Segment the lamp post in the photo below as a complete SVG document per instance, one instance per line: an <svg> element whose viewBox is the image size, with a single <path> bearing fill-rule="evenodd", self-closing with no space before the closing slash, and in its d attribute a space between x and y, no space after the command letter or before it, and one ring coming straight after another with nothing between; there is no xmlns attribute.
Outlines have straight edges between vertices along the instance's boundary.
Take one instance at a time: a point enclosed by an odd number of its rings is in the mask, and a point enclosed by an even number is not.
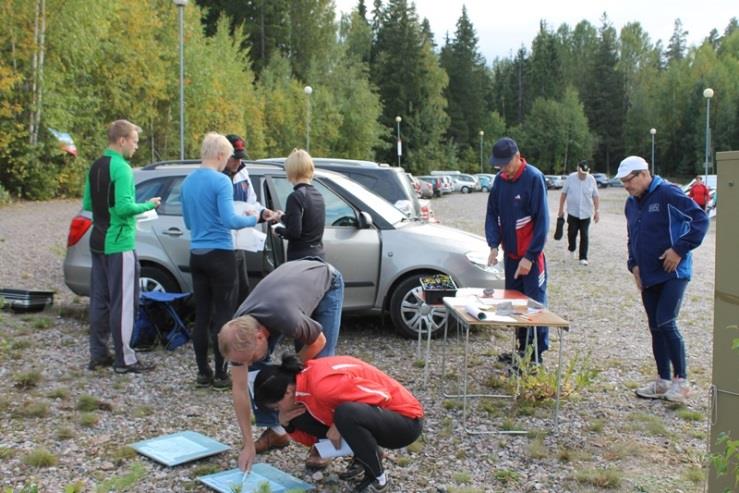
<svg viewBox="0 0 739 493"><path fill-rule="evenodd" d="M188 0L172 0L178 9L179 35L179 56L180 60L179 85L179 109L180 117L179 128L180 160L185 160L184 141L184 9L188 2Z"/></svg>
<svg viewBox="0 0 739 493"><path fill-rule="evenodd" d="M655 127L650 129L651 139L651 152L652 176L654 176L655 172L655 137L656 131Z"/></svg>
<svg viewBox="0 0 739 493"><path fill-rule="evenodd" d="M706 112L706 132L705 137L706 141L705 154L705 173L704 182L707 183L708 181L707 177L708 173L709 158L710 152L710 127L709 123L710 119L710 101L714 94L713 89L707 88L703 91L703 95L706 100L707 107Z"/></svg>
<svg viewBox="0 0 739 493"><path fill-rule="evenodd" d="M304 86L304 92L307 96L306 101L307 106L306 121L306 151L310 153L310 134L311 112L311 106L310 97L313 91L312 86Z"/></svg>
<svg viewBox="0 0 739 493"><path fill-rule="evenodd" d="M479 133L480 139L480 173L483 173L483 145L484 131L480 129Z"/></svg>
<svg viewBox="0 0 739 493"><path fill-rule="evenodd" d="M395 116L395 120L397 128L397 157L398 167L402 166L401 165L402 147L400 133L400 123L403 119L399 116Z"/></svg>

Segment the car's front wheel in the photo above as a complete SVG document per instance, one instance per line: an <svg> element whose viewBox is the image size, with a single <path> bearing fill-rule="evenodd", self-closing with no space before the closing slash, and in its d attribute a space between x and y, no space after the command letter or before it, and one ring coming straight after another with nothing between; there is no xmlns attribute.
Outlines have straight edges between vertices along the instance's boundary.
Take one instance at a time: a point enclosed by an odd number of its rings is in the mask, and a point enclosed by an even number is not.
<svg viewBox="0 0 739 493"><path fill-rule="evenodd" d="M432 337L440 336L446 316L446 308L442 305L428 305L425 301L419 278L423 275L416 274L409 277L400 282L393 291L390 301L390 315L397 332L401 335L408 338L417 338L419 332L425 336L430 329Z"/></svg>
<svg viewBox="0 0 739 493"><path fill-rule="evenodd" d="M170 274L160 267L151 265L143 265L141 268L139 282L141 292L149 292L153 291L160 292L179 292L180 288L177 282Z"/></svg>
<svg viewBox="0 0 739 493"><path fill-rule="evenodd" d="M470 191L470 189L468 187L464 186L463 188L462 186L461 192L465 194L469 193Z"/></svg>

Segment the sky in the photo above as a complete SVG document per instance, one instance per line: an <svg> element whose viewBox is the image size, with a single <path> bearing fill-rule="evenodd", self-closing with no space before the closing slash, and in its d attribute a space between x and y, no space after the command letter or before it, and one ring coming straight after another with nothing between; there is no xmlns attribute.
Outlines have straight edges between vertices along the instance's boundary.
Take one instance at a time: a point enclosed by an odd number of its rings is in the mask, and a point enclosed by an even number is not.
<svg viewBox="0 0 739 493"><path fill-rule="evenodd" d="M609 1L601 0L516 0L507 2L492 0L414 0L419 19L428 18L437 46L443 45L447 31L452 38L456 30L456 23L461 15L463 5L467 6L467 13L477 33L479 49L489 65L496 57L505 58L512 56L523 45L530 51L531 43L539 29L540 20L544 19L552 30L556 30L563 22L573 27L582 20L587 20L596 27L600 27L602 14L606 12L612 25L619 30L627 23L638 21L649 35L653 43L660 39L665 48L673 32L675 19L680 18L684 30L688 31L688 45L699 45L714 27L722 34L732 16L739 16L739 3L735 0L628 0ZM357 6L358 0L334 0L338 11L347 13ZM373 0L365 0L366 8L371 12Z"/></svg>

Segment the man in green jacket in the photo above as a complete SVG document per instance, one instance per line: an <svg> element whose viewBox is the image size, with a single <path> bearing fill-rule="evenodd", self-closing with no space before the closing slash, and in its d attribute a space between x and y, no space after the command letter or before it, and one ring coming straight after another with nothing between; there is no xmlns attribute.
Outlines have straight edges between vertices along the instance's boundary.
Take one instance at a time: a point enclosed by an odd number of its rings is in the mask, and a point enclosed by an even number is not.
<svg viewBox="0 0 739 493"><path fill-rule="evenodd" d="M132 170L126 159L132 156L137 149L141 128L126 120L117 120L110 124L108 131L108 147L100 158L93 163L86 180L82 208L93 213L93 227L90 239L90 247L92 259L90 309L90 370L112 365L116 373L140 373L155 368L139 361L130 343L138 308L139 288L139 265L135 250L136 230L136 215L155 208L160 204L160 197L155 197L144 203L135 203L135 187ZM107 343L112 332L116 358L109 355Z"/></svg>

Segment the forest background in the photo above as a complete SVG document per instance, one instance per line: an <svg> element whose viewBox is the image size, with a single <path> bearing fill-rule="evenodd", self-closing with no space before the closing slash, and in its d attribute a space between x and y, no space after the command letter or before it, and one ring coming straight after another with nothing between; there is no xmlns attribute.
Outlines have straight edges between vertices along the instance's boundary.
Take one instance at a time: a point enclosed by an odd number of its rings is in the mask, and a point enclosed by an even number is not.
<svg viewBox="0 0 739 493"><path fill-rule="evenodd" d="M184 8L185 106L185 156L197 158L202 137L208 130L244 135L251 159L286 155L292 148L305 146L308 127L312 155L396 162L397 116L401 116L402 167L418 175L437 168L479 171L495 139L507 134L517 139L525 157L548 174L570 173L579 159L591 159L593 170L613 174L623 156L635 153L651 159L651 128L657 128L655 163L659 175L682 178L704 171L706 106L703 89L714 88L710 111L711 157L717 151L739 149L739 26L736 18L727 19L724 31L711 30L699 46L687 46L686 33L679 18L667 45L653 40L637 21L616 30L605 12L598 26L584 20L575 25L549 26L544 19L530 47L522 46L514 56L487 61L481 56L474 24L463 7L454 34L437 40L426 19L420 19L412 2L405 0L359 1L352 13L338 17L332 0L194 0ZM37 199L79 195L86 170L105 145L106 124L125 117L143 127L139 150L132 160L134 165L179 157L179 39L177 9L170 0L0 0L0 203L16 198ZM51 129L69 133L77 146L77 157L63 151ZM310 96L303 92L306 84L314 89Z"/></svg>

